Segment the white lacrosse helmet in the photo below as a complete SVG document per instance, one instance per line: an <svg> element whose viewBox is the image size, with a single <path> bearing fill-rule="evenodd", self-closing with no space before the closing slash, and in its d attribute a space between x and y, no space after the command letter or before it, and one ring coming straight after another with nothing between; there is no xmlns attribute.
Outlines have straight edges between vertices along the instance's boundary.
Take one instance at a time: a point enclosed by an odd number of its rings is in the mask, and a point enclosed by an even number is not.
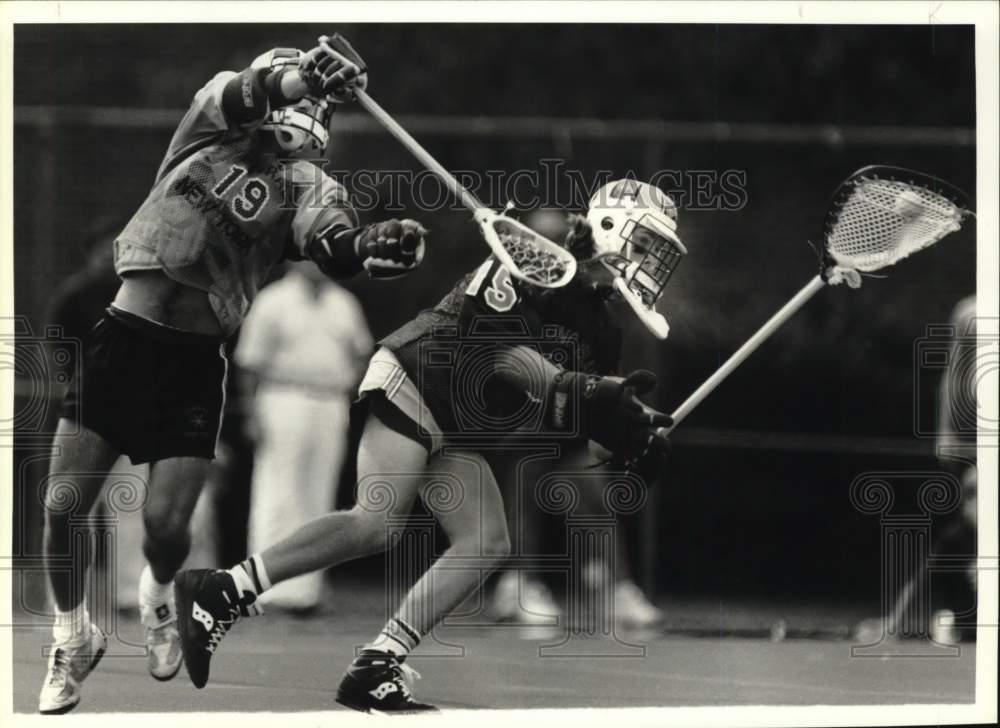
<svg viewBox="0 0 1000 728"><path fill-rule="evenodd" d="M296 103L270 112L260 129L272 131L280 147L287 152L294 153L304 151L320 154L325 150L329 137L328 128L333 109L328 100L308 95ZM252 62L251 69L267 68L277 70L289 67L298 67L304 56L303 51L292 48L274 48L259 56Z"/></svg>
<svg viewBox="0 0 1000 728"><path fill-rule="evenodd" d="M591 227L595 245L594 254L614 276L614 285L648 328L659 338L666 338L669 328L664 318L655 309L669 279L686 250L677 233L677 208L671 197L654 186L631 179L622 179L604 185L591 198L586 218Z"/></svg>

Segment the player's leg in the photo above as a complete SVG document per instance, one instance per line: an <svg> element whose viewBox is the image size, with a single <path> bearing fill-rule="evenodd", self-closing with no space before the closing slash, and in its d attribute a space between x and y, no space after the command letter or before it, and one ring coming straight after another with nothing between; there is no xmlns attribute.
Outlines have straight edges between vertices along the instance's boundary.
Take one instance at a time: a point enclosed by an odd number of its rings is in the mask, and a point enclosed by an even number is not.
<svg viewBox="0 0 1000 728"><path fill-rule="evenodd" d="M368 415L358 450L357 504L350 509L328 513L301 526L285 539L227 571L197 570L181 572L176 579L182 641L186 666L193 683L200 688L207 683L211 657L220 641L239 618L259 614L256 598L272 586L306 573L379 552L386 548L388 533L385 523L386 516L406 516L417 497L428 455L425 445L388 425L380 416Z"/></svg>
<svg viewBox="0 0 1000 728"><path fill-rule="evenodd" d="M425 635L478 587L483 581L511 552L502 500L494 474L483 457L474 452L453 452L432 459L422 494L425 505L433 512L449 539L449 547L407 593L396 612L373 642L369 643L348 669L338 689L337 700L348 707L365 712L415 712L433 710L433 706L417 702L412 697L409 679L403 661ZM471 562L467 568L454 568L455 560Z"/></svg>
<svg viewBox="0 0 1000 728"><path fill-rule="evenodd" d="M56 614L47 675L39 699L39 710L43 713L64 713L76 706L80 699L80 683L98 662L106 646L106 637L91 621L87 612L84 587L90 556L90 538L82 539L86 547L76 554L73 545L80 542L78 531L90 512L103 486L104 476L118 457L118 451L99 435L84 426L60 418L54 443L45 498L45 517L43 547L46 569L56 608Z"/></svg>
<svg viewBox="0 0 1000 728"><path fill-rule="evenodd" d="M132 401L132 429L129 455L134 463L151 463L147 497L143 507L144 538L143 550L147 563L140 576L139 603L147 650L147 667L154 680L169 680L178 673L182 660L173 578L191 550L191 519L215 456L224 405L227 364L221 340L214 336L173 329L123 311L115 311L113 317L127 333L127 346L115 353L124 360L118 367L124 390Z"/></svg>
<svg viewBox="0 0 1000 728"><path fill-rule="evenodd" d="M176 675L182 662L173 579L190 552L191 542L190 522L207 477L211 462L207 458L190 456L162 459L151 464L149 490L143 510L144 535L143 551L147 564L140 577L139 600L148 652L148 669L156 680L169 680Z"/></svg>
<svg viewBox="0 0 1000 728"><path fill-rule="evenodd" d="M287 538L262 552L260 558L272 585L312 571L383 551L387 544L388 533L385 522L387 516L405 517L411 509L423 481L428 452L423 445L401 434L376 416L369 416L359 445L358 464L357 502L351 509L328 513L310 521Z"/></svg>

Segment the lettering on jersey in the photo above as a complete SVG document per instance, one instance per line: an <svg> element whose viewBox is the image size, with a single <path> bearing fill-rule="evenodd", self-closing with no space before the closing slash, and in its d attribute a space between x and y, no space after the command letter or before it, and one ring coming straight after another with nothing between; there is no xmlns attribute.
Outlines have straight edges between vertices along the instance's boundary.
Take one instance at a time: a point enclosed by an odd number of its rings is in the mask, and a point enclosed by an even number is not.
<svg viewBox="0 0 1000 728"><path fill-rule="evenodd" d="M488 259L479 267L470 281L465 291L465 294L474 297L477 295L483 282L488 274L492 266L492 259Z"/></svg>
<svg viewBox="0 0 1000 728"><path fill-rule="evenodd" d="M216 197L222 197L231 186L241 177L246 174L247 170L239 165L234 165L223 179L213 187L212 192Z"/></svg>
<svg viewBox="0 0 1000 728"><path fill-rule="evenodd" d="M517 295L509 272L506 267L499 266L492 279L491 284L484 293L484 299L489 306L499 312L509 311L517 301Z"/></svg>
<svg viewBox="0 0 1000 728"><path fill-rule="evenodd" d="M242 219L247 221L255 219L269 198L269 191L267 186L257 178L251 177L243 184L241 191L233 199L231 205L234 213ZM246 175L247 170L241 166L233 165L225 177L212 189L212 194L221 199L231 187L241 178Z"/></svg>
<svg viewBox="0 0 1000 728"><path fill-rule="evenodd" d="M490 284L483 293L484 302L497 312L506 312L511 310L518 300L511 276L507 268L499 264L490 282ZM466 294L472 296L477 295L493 264L493 260L488 260L480 267L466 289Z"/></svg>
<svg viewBox="0 0 1000 728"><path fill-rule="evenodd" d="M209 194L202 185L189 175L185 175L175 181L171 188L171 193L185 198L195 211L203 216L210 222L225 236L231 240L242 251L247 251L256 241L242 229L236 221L232 219L226 201Z"/></svg>
<svg viewBox="0 0 1000 728"><path fill-rule="evenodd" d="M233 201L232 206L235 213L245 220L252 220L258 215L269 197L268 187L258 179L252 178L246 182L240 195L236 196Z"/></svg>

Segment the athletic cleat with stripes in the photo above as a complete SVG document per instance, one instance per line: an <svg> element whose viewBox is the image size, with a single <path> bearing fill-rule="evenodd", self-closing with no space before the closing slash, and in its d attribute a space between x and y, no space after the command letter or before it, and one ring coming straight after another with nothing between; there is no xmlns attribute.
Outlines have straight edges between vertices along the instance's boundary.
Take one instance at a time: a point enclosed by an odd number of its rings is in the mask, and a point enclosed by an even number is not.
<svg viewBox="0 0 1000 728"><path fill-rule="evenodd" d="M91 624L86 635L80 641L63 644L54 644L51 649L47 674L39 698L39 712L43 714L61 714L69 712L79 703L81 693L80 684L98 664L106 649L107 639L104 633L96 626Z"/></svg>
<svg viewBox="0 0 1000 728"><path fill-rule="evenodd" d="M415 701L412 696L412 679L419 679L420 675L389 652L368 649L362 651L347 670L337 692L336 701L349 708L366 713L394 713L401 714L439 711L435 706Z"/></svg>
<svg viewBox="0 0 1000 728"><path fill-rule="evenodd" d="M199 569L179 572L175 578L175 596L178 613L178 625L184 662L191 681L198 688L203 688L208 680L211 659L221 641L240 617L261 613L260 608L254 605L256 598L251 592L241 594L230 574L224 570Z"/></svg>

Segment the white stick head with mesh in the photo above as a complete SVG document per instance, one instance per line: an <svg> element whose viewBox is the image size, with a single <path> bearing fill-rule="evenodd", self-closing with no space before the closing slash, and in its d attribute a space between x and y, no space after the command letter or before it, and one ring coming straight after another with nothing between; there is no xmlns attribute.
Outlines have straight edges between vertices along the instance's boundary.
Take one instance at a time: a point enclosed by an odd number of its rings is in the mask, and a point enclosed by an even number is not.
<svg viewBox="0 0 1000 728"><path fill-rule="evenodd" d="M540 235L515 219L496 213L486 208L476 212L476 219L480 224L484 235L494 254L513 276L539 287L554 288L566 285L576 274L577 262L570 251Z"/></svg>
<svg viewBox="0 0 1000 728"><path fill-rule="evenodd" d="M828 213L826 235L827 251L838 268L853 271L871 272L889 266L910 255L937 242L946 235L960 229L963 218L969 213L964 207L964 196L960 191L936 178L900 168L886 167L867 167L854 173L837 191Z"/></svg>

